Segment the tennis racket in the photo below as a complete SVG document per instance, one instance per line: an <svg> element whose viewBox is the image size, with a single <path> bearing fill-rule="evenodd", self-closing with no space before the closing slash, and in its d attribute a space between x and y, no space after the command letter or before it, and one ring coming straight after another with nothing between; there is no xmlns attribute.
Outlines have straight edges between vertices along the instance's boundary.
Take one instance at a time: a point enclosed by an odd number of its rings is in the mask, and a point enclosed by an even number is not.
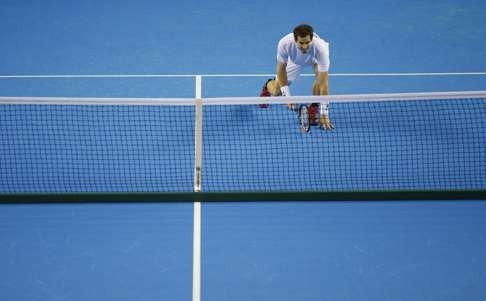
<svg viewBox="0 0 486 301"><path fill-rule="evenodd" d="M305 104L303 104L299 106L297 114L298 118L300 123L301 129L304 133L308 133L310 130L311 126L311 122L310 118L309 107Z"/></svg>

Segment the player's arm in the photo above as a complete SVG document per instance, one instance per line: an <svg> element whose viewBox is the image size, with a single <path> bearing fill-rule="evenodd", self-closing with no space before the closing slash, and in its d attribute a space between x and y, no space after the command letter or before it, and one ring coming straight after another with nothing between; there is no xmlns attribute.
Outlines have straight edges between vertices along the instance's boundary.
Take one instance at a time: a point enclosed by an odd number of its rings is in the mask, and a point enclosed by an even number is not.
<svg viewBox="0 0 486 301"><path fill-rule="evenodd" d="M328 73L329 72L317 72L316 77L316 82L315 89L313 94L316 95L329 95Z"/></svg>
<svg viewBox="0 0 486 301"><path fill-rule="evenodd" d="M328 76L329 78L328 72L316 72L316 80L313 89L313 95L329 95L329 89ZM334 125L331 122L329 116L329 102L327 101L320 104L320 122L322 127L329 130L334 129Z"/></svg>

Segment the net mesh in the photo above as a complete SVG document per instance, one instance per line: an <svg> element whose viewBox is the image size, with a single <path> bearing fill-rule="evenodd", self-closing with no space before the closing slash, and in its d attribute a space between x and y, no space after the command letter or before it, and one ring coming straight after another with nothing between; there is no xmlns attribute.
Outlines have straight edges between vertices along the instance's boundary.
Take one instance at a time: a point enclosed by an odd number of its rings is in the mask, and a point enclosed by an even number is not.
<svg viewBox="0 0 486 301"><path fill-rule="evenodd" d="M177 192L192 191L192 172L194 163L193 148L194 107L176 106L60 105L0 105L0 166L0 192L151 192L158 191Z"/></svg>
<svg viewBox="0 0 486 301"><path fill-rule="evenodd" d="M331 98L330 115L336 129L332 131L323 131L314 126L308 134L302 132L295 112L288 110L285 102L307 103L311 98L235 98L203 100L202 131L202 192L269 191L334 191L486 189L486 94L472 95L465 93L445 96L401 95L383 97L374 95L338 97ZM10 99L0 101L0 193L51 192L190 192L194 190L195 102L185 98L184 102L161 100L149 102L143 99L128 104L126 99L103 101L66 99L54 104L45 98L41 101ZM258 103L271 103L268 109L261 109Z"/></svg>
<svg viewBox="0 0 486 301"><path fill-rule="evenodd" d="M207 107L205 113L206 122L203 153L205 188L210 191L267 190L295 190L330 191L424 189L463 189L484 188L486 181L486 134L485 129L486 101L472 100L427 100L343 103L332 104L331 115L336 131L324 131L313 128L309 134L302 134L295 113L282 106L273 106L267 110L246 106Z"/></svg>

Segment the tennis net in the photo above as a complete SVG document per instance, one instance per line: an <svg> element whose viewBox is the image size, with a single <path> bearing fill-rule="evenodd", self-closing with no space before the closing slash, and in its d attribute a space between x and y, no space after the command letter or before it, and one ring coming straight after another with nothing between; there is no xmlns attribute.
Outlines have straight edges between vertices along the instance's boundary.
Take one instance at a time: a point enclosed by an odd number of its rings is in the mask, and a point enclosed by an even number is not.
<svg viewBox="0 0 486 301"><path fill-rule="evenodd" d="M96 98L26 98L0 97L0 194L45 193L170 192L182 193L195 191L195 168L201 175L201 192L357 191L424 190L486 190L486 91L474 92L350 95L324 97L224 98L207 98L200 101L188 98L171 99L135 98L110 99ZM330 101L330 117L337 129L328 131L314 127L307 133L302 132L297 113L287 109L286 103L305 104L317 101ZM202 121L202 139L197 139L197 120ZM199 142L202 150L199 161L194 153ZM258 104L271 104L263 110Z"/></svg>

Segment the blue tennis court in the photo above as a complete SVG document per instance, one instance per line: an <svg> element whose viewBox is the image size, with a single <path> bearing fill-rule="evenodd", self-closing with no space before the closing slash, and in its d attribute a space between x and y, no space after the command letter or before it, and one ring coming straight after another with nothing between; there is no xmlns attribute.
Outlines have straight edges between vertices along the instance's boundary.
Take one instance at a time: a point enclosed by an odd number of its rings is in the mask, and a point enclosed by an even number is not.
<svg viewBox="0 0 486 301"><path fill-rule="evenodd" d="M331 43L330 94L486 91L486 4L480 1L367 1L308 1L299 8L292 1L207 1L181 1L169 4L156 1L84 1L77 3L54 1L1 1L0 6L0 97L121 97L194 98L196 75L202 75L202 97L257 96L267 75L275 72L276 41L302 21L312 24L319 35ZM486 296L486 202L479 200L344 201L236 202L202 203L201 234L201 300L480 300ZM292 113L277 104L264 111L255 106L227 106L221 109L207 108L203 132L217 131L221 135L205 138L203 179L206 191L266 190L268 182L273 189L310 190L320 188L344 190L377 187L397 190L397 180L419 189L486 189L486 159L484 151L486 110L484 99L470 99L467 106L446 100L400 105L337 104L331 111L338 130L331 132L315 130L303 136ZM196 300L193 296L193 203L137 203L136 198L130 204L1 204L0 210L0 300ZM0 106L0 163L0 193L23 192L91 191L123 192L163 190L187 192L193 190L194 113L184 107L119 109L70 106L36 106L25 115L14 106ZM315 174L316 182L299 180L307 166L300 164L302 152L316 164L328 167ZM442 151L432 157L417 155L412 143L429 143ZM301 77L293 86L296 95L309 95L313 77ZM139 131L137 123L149 123L151 132L169 135L164 143L157 143L158 136ZM346 169L319 152L324 144L326 152L339 153L346 164ZM403 109L428 122L408 126ZM162 173L167 162L178 165L177 173ZM42 124L45 136L33 136L30 128ZM255 135L246 131L249 125L266 130ZM406 155L397 160L393 152L398 148ZM62 143L50 150L52 136ZM125 159L130 158L144 160L142 166ZM244 165L248 158L256 159L257 164ZM271 142L286 138L286 144L276 145ZM243 145L230 144L237 135ZM124 148L129 140L135 142L129 150ZM288 166L283 174L275 166ZM458 165L469 173L457 173ZM376 158L387 158L378 166ZM115 136L105 136L115 128ZM222 150L233 154L224 158Z"/></svg>

